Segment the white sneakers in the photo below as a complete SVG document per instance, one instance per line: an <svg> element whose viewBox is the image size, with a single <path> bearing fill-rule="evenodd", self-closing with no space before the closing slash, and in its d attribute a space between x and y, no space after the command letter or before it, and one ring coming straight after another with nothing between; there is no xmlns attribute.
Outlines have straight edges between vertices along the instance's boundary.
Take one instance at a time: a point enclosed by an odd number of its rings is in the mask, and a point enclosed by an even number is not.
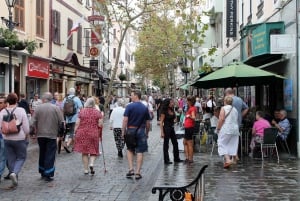
<svg viewBox="0 0 300 201"><path fill-rule="evenodd" d="M12 181L13 186L17 186L18 185L18 181L17 176L15 173L11 173L10 176L9 176Z"/></svg>

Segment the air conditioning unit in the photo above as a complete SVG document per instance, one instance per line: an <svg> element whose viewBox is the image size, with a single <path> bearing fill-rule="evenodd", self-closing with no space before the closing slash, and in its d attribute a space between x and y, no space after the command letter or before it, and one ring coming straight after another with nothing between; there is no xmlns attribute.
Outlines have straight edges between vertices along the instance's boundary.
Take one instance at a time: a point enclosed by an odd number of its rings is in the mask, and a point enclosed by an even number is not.
<svg viewBox="0 0 300 201"><path fill-rule="evenodd" d="M282 9L282 8L287 1L288 0L277 0L274 6L276 10L277 9Z"/></svg>

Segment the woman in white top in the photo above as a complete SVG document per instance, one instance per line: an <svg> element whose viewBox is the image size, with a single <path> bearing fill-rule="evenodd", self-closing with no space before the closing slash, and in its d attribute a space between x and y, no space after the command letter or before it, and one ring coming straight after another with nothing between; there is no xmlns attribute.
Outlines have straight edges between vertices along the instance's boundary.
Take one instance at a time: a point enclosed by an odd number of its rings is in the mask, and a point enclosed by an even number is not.
<svg viewBox="0 0 300 201"><path fill-rule="evenodd" d="M124 140L122 137L122 131L123 115L125 111L124 105L125 107L125 101L122 99L118 99L117 103L117 107L113 109L111 114L110 117L110 129L113 130L115 142L118 152L118 156L122 158L123 156L122 149L123 151L124 145Z"/></svg>
<svg viewBox="0 0 300 201"><path fill-rule="evenodd" d="M7 105L6 109L1 110L0 115L0 127L2 124L3 116L13 112L20 124L20 128L19 132L12 134L6 134L2 133L3 135L5 145L6 153L7 164L9 171L9 176L12 181L12 188L17 187L18 183L18 174L21 170L23 166L27 156L27 150L29 134L29 124L28 120L27 115L24 109L20 107L17 107L18 96L14 93L10 93L6 99Z"/></svg>
<svg viewBox="0 0 300 201"><path fill-rule="evenodd" d="M238 112L232 105L232 101L233 101L232 97L228 96L227 95L224 99L224 105L221 109L219 117L218 125L217 126L216 131L218 134L218 152L220 156L224 156L224 168L229 168L232 163L233 163L230 158L232 156L236 156L237 154L239 139L239 131L238 116Z"/></svg>

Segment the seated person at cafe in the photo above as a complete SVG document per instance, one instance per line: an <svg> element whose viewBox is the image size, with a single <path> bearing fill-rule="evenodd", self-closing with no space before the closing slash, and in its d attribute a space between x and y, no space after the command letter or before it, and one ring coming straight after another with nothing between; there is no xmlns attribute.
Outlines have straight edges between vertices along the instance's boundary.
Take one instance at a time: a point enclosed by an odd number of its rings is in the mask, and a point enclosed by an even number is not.
<svg viewBox="0 0 300 201"><path fill-rule="evenodd" d="M213 115L210 119L210 125L211 129L215 129L218 123L218 120L220 112L220 107L215 107L214 110Z"/></svg>
<svg viewBox="0 0 300 201"><path fill-rule="evenodd" d="M279 139L284 140L286 140L287 137L290 132L291 126L289 120L287 118L287 113L284 109L280 110L278 117L279 117L279 121L277 124L276 120L272 120L272 124L278 129L278 135Z"/></svg>
<svg viewBox="0 0 300 201"><path fill-rule="evenodd" d="M212 116L212 114L210 112L210 108L206 107L204 110L204 113L202 119L204 121L211 118Z"/></svg>
<svg viewBox="0 0 300 201"><path fill-rule="evenodd" d="M210 131L213 136L213 139L216 143L217 141L218 136L215 130L217 126L219 119L220 109L222 108L218 107L215 107L214 110L213 115L210 119Z"/></svg>
<svg viewBox="0 0 300 201"><path fill-rule="evenodd" d="M251 141L250 146L251 151L249 155L251 157L253 156L253 152L256 143L262 143L264 134L264 129L266 128L270 128L271 126L269 122L265 119L262 117L264 117L264 113L261 111L257 111L255 116L256 120L253 125L252 130L252 137Z"/></svg>

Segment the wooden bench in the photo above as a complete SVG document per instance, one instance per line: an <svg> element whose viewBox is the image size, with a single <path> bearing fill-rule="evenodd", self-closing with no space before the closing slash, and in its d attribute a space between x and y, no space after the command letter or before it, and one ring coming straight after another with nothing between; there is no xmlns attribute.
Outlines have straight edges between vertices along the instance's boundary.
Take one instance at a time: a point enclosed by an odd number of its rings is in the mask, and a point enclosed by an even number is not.
<svg viewBox="0 0 300 201"><path fill-rule="evenodd" d="M190 184L183 186L156 186L152 188L152 193L155 194L157 190L159 192L159 196L158 201L163 201L168 194L169 194L169 198L173 201L183 201L185 197L185 192L189 192L192 193L194 201L203 201L204 199L204 186L205 188L204 179L204 172L208 165L204 165L201 169L197 176Z"/></svg>

